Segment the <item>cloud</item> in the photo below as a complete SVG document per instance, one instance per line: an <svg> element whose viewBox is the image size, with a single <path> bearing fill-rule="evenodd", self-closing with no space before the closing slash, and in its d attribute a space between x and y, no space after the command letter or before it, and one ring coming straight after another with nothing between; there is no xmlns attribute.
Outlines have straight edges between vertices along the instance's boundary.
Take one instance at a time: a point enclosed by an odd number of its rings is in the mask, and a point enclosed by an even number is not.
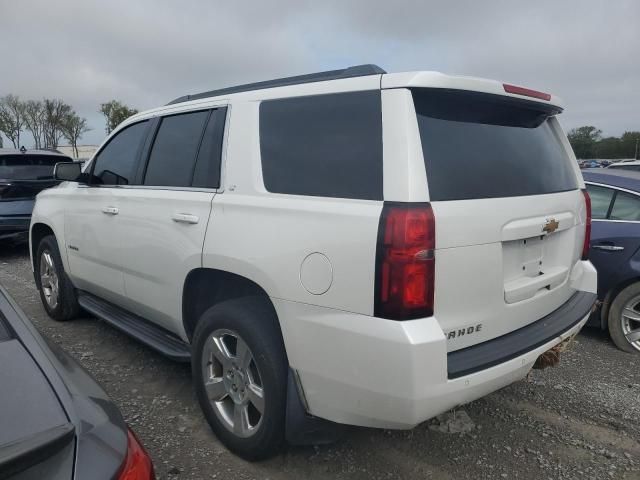
<svg viewBox="0 0 640 480"><path fill-rule="evenodd" d="M168 1L151 0L123 1L23 0L0 4L0 58L2 62L0 94L14 93L26 98L59 97L71 104L80 114L87 117L94 130L85 136L84 142L99 142L103 136L103 120L98 112L99 104L115 97L139 109L155 107L183 94L236 84L363 63L376 63L391 71L432 69L455 73L495 78L552 92L564 98L568 110L561 117L566 128L592 123L612 135L639 128L640 94L640 64L636 59L640 46L637 21L640 17L640 3L634 0L600 1L458 1L454 2L357 0L316 2L284 0L270 2Z"/></svg>

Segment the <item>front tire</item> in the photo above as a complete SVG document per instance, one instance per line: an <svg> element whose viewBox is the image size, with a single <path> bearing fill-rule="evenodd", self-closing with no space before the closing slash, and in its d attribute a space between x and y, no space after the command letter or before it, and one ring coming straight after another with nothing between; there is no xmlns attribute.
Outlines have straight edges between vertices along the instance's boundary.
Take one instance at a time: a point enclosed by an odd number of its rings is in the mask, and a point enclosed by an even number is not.
<svg viewBox="0 0 640 480"><path fill-rule="evenodd" d="M288 364L283 341L274 309L268 300L260 297L244 297L223 302L207 310L199 320L192 345L192 373L197 396L205 417L217 437L233 452L247 460L261 460L279 453L284 445L286 396Z"/></svg>
<svg viewBox="0 0 640 480"><path fill-rule="evenodd" d="M635 283L625 288L617 295L612 304L608 316L608 327L611 338L617 347L622 350L629 353L640 353L640 283Z"/></svg>
<svg viewBox="0 0 640 480"><path fill-rule="evenodd" d="M42 239L38 245L34 264L36 285L40 293L42 303L48 315L53 319L59 321L65 321L75 318L78 314L80 308L78 304L75 289L67 276L63 266L56 238L51 234Z"/></svg>

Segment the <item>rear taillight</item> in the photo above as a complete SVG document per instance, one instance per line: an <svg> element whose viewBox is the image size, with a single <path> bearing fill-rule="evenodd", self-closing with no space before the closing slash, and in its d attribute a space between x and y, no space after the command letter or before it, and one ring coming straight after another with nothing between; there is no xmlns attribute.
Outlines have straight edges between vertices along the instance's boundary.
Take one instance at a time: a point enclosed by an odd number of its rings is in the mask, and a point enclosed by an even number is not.
<svg viewBox="0 0 640 480"><path fill-rule="evenodd" d="M582 260L588 260L589 255L591 232L592 213L591 208L591 202L590 197L586 189L582 190L584 196L586 211L585 230L585 234L582 253Z"/></svg>
<svg viewBox="0 0 640 480"><path fill-rule="evenodd" d="M399 320L419 318L433 315L434 301L435 259L435 221L432 209L430 204L394 203L385 203L380 219L376 259L376 278L374 315L378 317Z"/></svg>
<svg viewBox="0 0 640 480"><path fill-rule="evenodd" d="M127 433L128 441L128 446L126 458L119 473L118 480L155 480L155 476L153 466L149 456L133 432L129 429Z"/></svg>
<svg viewBox="0 0 640 480"><path fill-rule="evenodd" d="M550 94L538 91L523 87L513 85L509 84L502 84L505 92L519 95L526 96L539 99L549 101L552 99Z"/></svg>

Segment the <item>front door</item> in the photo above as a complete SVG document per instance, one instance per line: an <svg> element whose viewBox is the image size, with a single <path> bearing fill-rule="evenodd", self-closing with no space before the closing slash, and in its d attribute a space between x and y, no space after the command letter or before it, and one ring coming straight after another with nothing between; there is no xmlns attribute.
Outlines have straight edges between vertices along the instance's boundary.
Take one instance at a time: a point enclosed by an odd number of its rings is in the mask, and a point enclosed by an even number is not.
<svg viewBox="0 0 640 480"><path fill-rule="evenodd" d="M121 303L124 296L124 281L120 263L124 247L120 227L120 205L118 192L126 185L133 183L140 151L148 129L148 122L144 121L131 125L116 133L94 158L91 167L93 175L89 185L78 185L73 206L65 211L65 234L70 276L76 287L116 303Z"/></svg>

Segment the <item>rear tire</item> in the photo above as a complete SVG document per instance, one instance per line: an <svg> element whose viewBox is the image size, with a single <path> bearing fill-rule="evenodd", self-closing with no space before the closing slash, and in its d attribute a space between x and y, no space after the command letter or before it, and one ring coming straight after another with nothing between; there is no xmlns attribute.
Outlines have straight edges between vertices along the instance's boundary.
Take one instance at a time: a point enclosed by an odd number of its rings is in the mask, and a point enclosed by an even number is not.
<svg viewBox="0 0 640 480"><path fill-rule="evenodd" d="M268 300L261 297L244 297L223 302L207 310L199 319L192 344L192 370L195 389L200 405L209 424L216 435L229 450L247 460L261 460L279 453L284 446L286 398L288 363L276 313Z"/></svg>
<svg viewBox="0 0 640 480"><path fill-rule="evenodd" d="M608 314L608 330L613 341L618 348L629 353L640 353L640 338L632 342L627 338L631 333L632 330L637 330L640 335L640 283L635 283L625 288L615 297ZM638 318L632 321L631 317Z"/></svg>
<svg viewBox="0 0 640 480"><path fill-rule="evenodd" d="M64 321L72 319L78 315L80 308L78 304L75 289L67 276L63 266L56 238L51 234L42 239L38 245L34 261L36 285L40 293L42 303L48 315L56 321Z"/></svg>

